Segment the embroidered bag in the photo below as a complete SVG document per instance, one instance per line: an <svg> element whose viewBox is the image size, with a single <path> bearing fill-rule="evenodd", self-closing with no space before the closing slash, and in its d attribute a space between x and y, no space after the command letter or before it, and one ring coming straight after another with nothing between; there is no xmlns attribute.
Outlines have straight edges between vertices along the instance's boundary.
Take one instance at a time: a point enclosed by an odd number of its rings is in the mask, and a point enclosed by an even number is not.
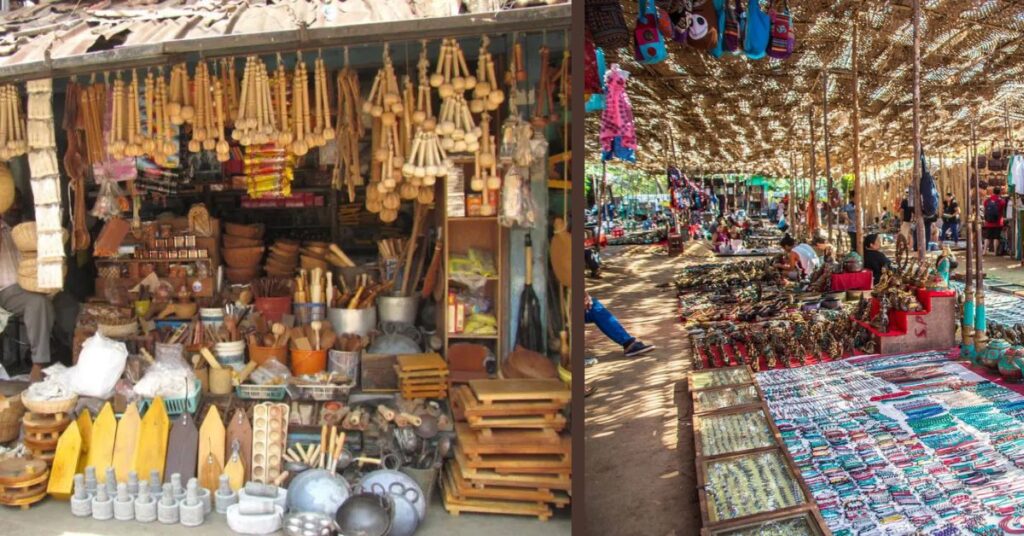
<svg viewBox="0 0 1024 536"><path fill-rule="evenodd" d="M654 0L639 0L639 12L636 27L634 31L634 54L637 61L646 64L655 64L665 60L667 55L664 39L660 32L658 23L659 15L658 11L654 4Z"/></svg>
<svg viewBox="0 0 1024 536"><path fill-rule="evenodd" d="M769 15L771 20L771 39L768 47L767 54L769 57L777 59L786 59L792 54L795 43L795 37L792 22L792 17L788 5L788 0L782 0L781 4L782 10L777 10L775 6L778 2L773 4L772 8Z"/></svg>

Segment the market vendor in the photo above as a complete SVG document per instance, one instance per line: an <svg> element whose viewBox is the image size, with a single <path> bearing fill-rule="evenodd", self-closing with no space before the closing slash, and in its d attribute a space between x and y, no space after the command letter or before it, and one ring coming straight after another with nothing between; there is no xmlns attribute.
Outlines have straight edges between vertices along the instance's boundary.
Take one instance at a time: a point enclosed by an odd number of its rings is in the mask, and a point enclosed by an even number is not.
<svg viewBox="0 0 1024 536"><path fill-rule="evenodd" d="M864 268L872 271L873 283L878 283L883 270L891 266L891 261L881 250L881 245L878 233L873 233L866 236L863 243L864 255Z"/></svg>
<svg viewBox="0 0 1024 536"><path fill-rule="evenodd" d="M798 281L810 274L821 264L815 247L805 243L797 245L795 240L787 233L779 242L784 252L780 262L776 264L776 268L788 279ZM822 238L819 246L826 246L826 242Z"/></svg>
<svg viewBox="0 0 1024 536"><path fill-rule="evenodd" d="M50 342L56 316L52 301L47 295L25 290L17 283L20 254L13 241L11 230L21 219L21 205L19 196L15 195L15 202L0 220L0 307L14 315L21 317L25 327L31 352L32 366L30 377L31 381L42 380L42 369L51 362Z"/></svg>

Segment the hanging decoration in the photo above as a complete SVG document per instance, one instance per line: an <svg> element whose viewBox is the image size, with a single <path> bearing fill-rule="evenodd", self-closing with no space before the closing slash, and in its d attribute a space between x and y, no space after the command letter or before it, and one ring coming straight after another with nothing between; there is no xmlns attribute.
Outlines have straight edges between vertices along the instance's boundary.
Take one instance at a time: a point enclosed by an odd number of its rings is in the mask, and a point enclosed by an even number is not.
<svg viewBox="0 0 1024 536"><path fill-rule="evenodd" d="M606 161L615 158L630 162L635 162L636 137L631 104L625 90L625 85L629 74L621 69L618 64L613 64L608 71L605 78L606 92L606 106L602 116L600 135L602 150L602 159Z"/></svg>
<svg viewBox="0 0 1024 536"><path fill-rule="evenodd" d="M337 190L344 184L347 190L349 202L355 202L355 187L364 184L361 169L359 144L364 135L361 112L362 106L357 73L348 67L348 52L345 48L345 65L337 76L337 104L338 114L337 119L336 138L341 166L335 166L332 184Z"/></svg>
<svg viewBox="0 0 1024 536"><path fill-rule="evenodd" d="M308 153L309 149L316 146L316 141L312 136L309 106L308 81L308 73L300 51L297 56L296 66L292 78L292 120L294 136L290 149L293 154L301 157Z"/></svg>
<svg viewBox="0 0 1024 536"><path fill-rule="evenodd" d="M121 73L116 73L110 92L110 101L108 110L110 111L110 122L107 141L107 155L116 160L120 160L126 156L125 152L127 144L126 137L127 128L125 86Z"/></svg>
<svg viewBox="0 0 1024 536"><path fill-rule="evenodd" d="M179 126L185 123L190 123L195 115L195 110L192 103L189 78L186 63L180 63L171 67L170 82L170 86L167 111L172 125Z"/></svg>
<svg viewBox="0 0 1024 536"><path fill-rule="evenodd" d="M378 213L382 222L389 223L395 221L401 201L400 188L403 179L402 170L405 162L400 135L399 118L404 111L404 106L389 51L389 46L385 45L383 53L382 66L378 72L366 102L363 103L362 109L374 118L374 134L372 146L373 164L371 168L371 182L367 189L366 207L370 212Z"/></svg>
<svg viewBox="0 0 1024 536"><path fill-rule="evenodd" d="M470 182L471 190L482 193L482 200L480 214L484 216L494 216L496 211L498 191L501 187L501 179L497 172L497 156L494 150L493 138L489 135L490 125L490 115L486 113L481 116L481 129L486 133L481 140L481 147L475 158L474 175Z"/></svg>
<svg viewBox="0 0 1024 536"><path fill-rule="evenodd" d="M222 59L220 62L220 80L224 96L225 126L233 126L234 120L238 113L238 86L234 58L229 59Z"/></svg>
<svg viewBox="0 0 1024 536"><path fill-rule="evenodd" d="M330 116L330 103L327 90L327 77L325 64L321 55L318 54L314 66L314 89L316 96L316 125L314 131L315 146L320 147L325 146L328 141L334 140L336 134L334 129L331 127Z"/></svg>
<svg viewBox="0 0 1024 536"><path fill-rule="evenodd" d="M418 63L419 77L416 91L415 108L411 116L411 122L416 125L416 131L407 160L402 169L402 173L415 193L412 197L422 204L432 203L434 198L434 188L437 178L446 176L452 164L444 150L437 132L437 121L433 114L429 76L429 60L427 56L426 42L424 43Z"/></svg>
<svg viewBox="0 0 1024 536"><path fill-rule="evenodd" d="M489 51L490 40L485 34L482 39L478 60L476 83L472 90L474 98L470 103L470 110L477 114L487 111L496 111L505 100L505 94L500 88L494 70L494 63L493 58Z"/></svg>
<svg viewBox="0 0 1024 536"><path fill-rule="evenodd" d="M438 129L442 139L442 146L447 152L462 153L476 153L479 149L479 138L482 131L474 123L469 105L465 99L464 92L475 88L477 81L466 66L464 55L457 41L452 38L447 38L442 41L439 60L435 72L430 78L430 85L437 89L442 101L439 118Z"/></svg>
<svg viewBox="0 0 1024 536"><path fill-rule="evenodd" d="M171 158L178 155L178 144L174 136L169 90L167 80L161 67L153 83L147 82L153 89L152 103L149 101L147 89L147 115L152 107L152 114L150 118L148 135L153 143L149 154L157 165L164 167L171 167ZM152 73L148 73L147 78L150 79L154 78Z"/></svg>
<svg viewBox="0 0 1024 536"><path fill-rule="evenodd" d="M270 92L266 66L263 61L256 56L249 56L246 60L242 81L238 112L235 119L235 128L231 136L243 146L248 146L253 144L262 145L278 137L279 132L275 126L270 104ZM293 145L293 152L297 146Z"/></svg>
<svg viewBox="0 0 1024 536"><path fill-rule="evenodd" d="M24 154L28 149L28 143L25 137L25 124L21 114L21 100L17 89L13 84L0 86L0 160L5 161Z"/></svg>

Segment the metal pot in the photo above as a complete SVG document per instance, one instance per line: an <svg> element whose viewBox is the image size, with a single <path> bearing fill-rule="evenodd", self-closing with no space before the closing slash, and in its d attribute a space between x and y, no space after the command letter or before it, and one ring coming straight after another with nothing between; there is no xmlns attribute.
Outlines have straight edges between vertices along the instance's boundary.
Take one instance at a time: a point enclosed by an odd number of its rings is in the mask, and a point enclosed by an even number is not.
<svg viewBox="0 0 1024 536"><path fill-rule="evenodd" d="M1005 340L996 338L989 341L985 349L978 357L980 364L992 370L997 370L1000 360L1003 359L1004 355L1010 348L1010 344Z"/></svg>
<svg viewBox="0 0 1024 536"><path fill-rule="evenodd" d="M418 308L418 295L410 296L381 296L377 298L377 306L378 318L380 322L400 322L410 324L415 324Z"/></svg>
<svg viewBox="0 0 1024 536"><path fill-rule="evenodd" d="M377 310L372 307L362 309L354 309L332 308L328 310L327 317L334 332L338 334L355 334L366 337L376 327L377 321Z"/></svg>
<svg viewBox="0 0 1024 536"><path fill-rule="evenodd" d="M416 530L422 520L415 506L416 502L420 500L420 495L418 489L408 488L399 482L393 482L388 490L376 483L371 486L370 492L379 495L390 495L394 506L392 512L390 536L411 536Z"/></svg>
<svg viewBox="0 0 1024 536"><path fill-rule="evenodd" d="M344 479L325 470L319 469L310 469L303 472L293 478L288 486L287 503L289 512L316 512L334 516L338 509L352 494L348 484Z"/></svg>
<svg viewBox="0 0 1024 536"><path fill-rule="evenodd" d="M394 502L390 495L379 495L367 492L362 492L348 498L337 510L335 518L340 534L347 536L384 536L390 533L394 506Z"/></svg>
<svg viewBox="0 0 1024 536"><path fill-rule="evenodd" d="M369 473L363 477L359 483L362 489L371 489L375 484L380 486L386 490L391 490L393 484L397 483L406 489L412 489L416 491L419 497L412 502L421 520L425 518L427 505L423 493L418 484L411 476L396 470L384 469L380 469Z"/></svg>

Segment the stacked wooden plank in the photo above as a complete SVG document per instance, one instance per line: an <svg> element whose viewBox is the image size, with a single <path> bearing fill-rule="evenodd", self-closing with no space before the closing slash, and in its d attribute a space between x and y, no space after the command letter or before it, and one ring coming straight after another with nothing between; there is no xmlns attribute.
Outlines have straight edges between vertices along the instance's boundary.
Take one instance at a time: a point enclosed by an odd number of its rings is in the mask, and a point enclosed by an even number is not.
<svg viewBox="0 0 1024 536"><path fill-rule="evenodd" d="M22 424L24 433L23 442L25 446L32 454L33 458L41 460L48 464L52 463L57 446L58 440L60 436L73 420L70 415L66 413L48 414L44 413L28 412L23 417Z"/></svg>
<svg viewBox="0 0 1024 536"><path fill-rule="evenodd" d="M438 353L417 354L399 355L395 366L402 396L408 400L420 398L445 398L447 394L448 367L444 359Z"/></svg>
<svg viewBox="0 0 1024 536"><path fill-rule="evenodd" d="M442 480L445 508L454 515L464 512L491 513L533 516L546 521L552 514L551 506L562 507L568 504L571 485L571 442L562 411L570 400L570 391L558 380L517 380L472 380L468 385L458 385L452 388L452 404L458 408L458 416L465 421L455 424L458 440L453 459L446 464Z"/></svg>

